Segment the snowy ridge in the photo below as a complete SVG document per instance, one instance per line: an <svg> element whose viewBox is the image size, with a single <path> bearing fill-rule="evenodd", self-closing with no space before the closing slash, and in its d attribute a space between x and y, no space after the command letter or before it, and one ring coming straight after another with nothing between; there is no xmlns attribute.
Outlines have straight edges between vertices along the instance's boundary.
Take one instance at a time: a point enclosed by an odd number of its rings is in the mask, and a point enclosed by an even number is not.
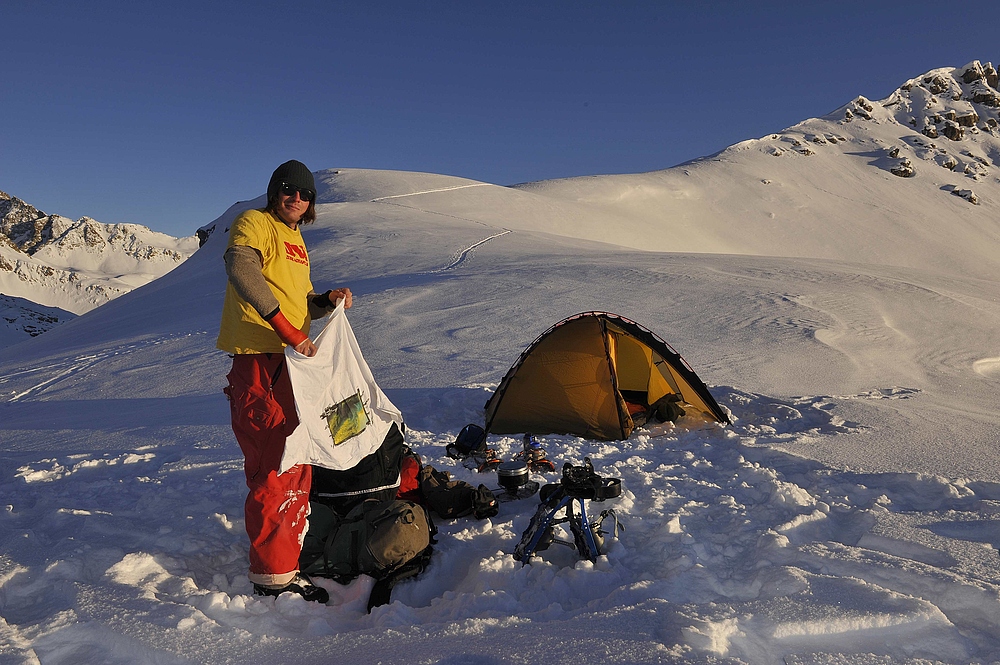
<svg viewBox="0 0 1000 665"><path fill-rule="evenodd" d="M304 230L316 288L350 285L355 294L351 323L378 383L406 417L408 442L426 462L471 483L497 487L496 476L467 469L444 453L465 423L480 422L489 393L527 345L554 322L578 312L604 309L635 320L661 336L685 357L733 420L727 428L686 418L675 425L640 430L626 442L595 442L567 436L538 437L556 467L590 457L602 475L621 477L624 494L588 510L613 509L622 526L594 565L557 543L523 567L511 554L537 506L537 498L506 502L494 519L441 520L433 562L421 576L395 587L392 604L363 612L372 580L363 577L346 586L322 580L334 600L327 606L250 595L242 514L246 483L222 388L230 359L213 348L224 289L225 229L239 211L263 201L240 202L204 228L205 244L177 270L0 354L0 658L14 662L219 663L350 662L619 663L993 663L1000 660L1000 465L997 458L1000 315L992 165L968 174L937 164L938 147L958 159L964 150L991 159L993 135L979 125L958 141L926 136L920 83L939 74L953 92L941 104L980 104L962 69L936 70L870 111L857 100L829 116L661 173L573 179L506 189L448 176L349 169L322 171L318 221ZM504 460L519 452L520 438L492 436L488 442ZM947 184L975 189L979 205L940 188ZM927 108L927 119L942 132L947 109ZM912 178L891 173L906 157L915 169ZM559 474L536 474L538 483L555 482Z"/></svg>
<svg viewBox="0 0 1000 665"><path fill-rule="evenodd" d="M76 221L56 215L48 215L16 197L0 192L0 291L45 305L58 307L79 314L83 313L164 274L184 261L198 247L195 237L177 239L136 224L103 224L86 216Z"/></svg>
<svg viewBox="0 0 1000 665"><path fill-rule="evenodd" d="M732 253L820 258L915 267L943 272L971 271L982 276L994 275L1000 259L991 249L996 239L995 221L1000 211L1000 111L993 67L975 61L965 67L938 69L908 82L884 100L872 102L861 96L826 117L807 120L781 132L735 144L715 155L662 171L630 175L582 177L518 185L520 190L599 207L630 220L618 243L631 247L667 251ZM898 243L899 237L921 234L927 241L919 246ZM930 227L925 220L929 210L940 212L938 224Z"/></svg>

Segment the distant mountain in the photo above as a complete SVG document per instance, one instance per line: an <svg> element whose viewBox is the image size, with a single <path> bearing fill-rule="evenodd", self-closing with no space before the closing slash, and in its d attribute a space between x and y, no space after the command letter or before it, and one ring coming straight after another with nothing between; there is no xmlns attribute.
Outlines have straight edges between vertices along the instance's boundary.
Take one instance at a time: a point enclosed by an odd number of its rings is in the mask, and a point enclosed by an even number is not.
<svg viewBox="0 0 1000 665"><path fill-rule="evenodd" d="M0 294L21 298L48 307L56 307L80 315L164 274L179 265L197 249L197 237L178 239L137 224L104 224L88 217L74 221L58 215L49 215L16 197L0 191Z"/></svg>
<svg viewBox="0 0 1000 665"><path fill-rule="evenodd" d="M24 299L12 297L0 294L0 349L39 335L65 322L75 318L75 314L56 308L46 307Z"/></svg>

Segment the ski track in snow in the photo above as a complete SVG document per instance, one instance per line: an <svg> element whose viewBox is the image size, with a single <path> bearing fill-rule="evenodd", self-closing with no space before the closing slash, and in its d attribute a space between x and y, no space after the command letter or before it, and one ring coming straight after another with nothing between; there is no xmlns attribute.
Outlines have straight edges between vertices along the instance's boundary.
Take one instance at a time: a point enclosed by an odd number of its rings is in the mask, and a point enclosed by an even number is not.
<svg viewBox="0 0 1000 665"><path fill-rule="evenodd" d="M619 499L589 506L591 516L611 507L623 526L596 564L580 561L574 551L556 544L523 567L511 554L537 505L537 497L502 504L500 514L489 520L438 520L438 543L432 564L420 577L396 587L393 604L363 613L371 580L363 577L346 587L324 580L334 600L325 608L289 596L269 600L250 595L242 519L243 465L226 432L200 450L157 445L122 454L88 454L19 459L0 475L0 541L10 544L0 562L0 636L14 662L80 662L102 649L110 662L157 662L161 640L188 645L208 640L203 662L237 662L247 647L262 662L271 650L338 639L344 657L372 657L363 648L370 631L398 630L401 649L410 625L456 650L499 626L514 630L522 622L616 620L663 645L666 652L630 658L609 656L606 662L722 662L778 662L774 655L868 649L880 654L886 633L899 637L892 653L957 662L1000 651L1000 573L984 577L941 543L956 532L983 556L997 557L995 526L1000 517L1000 485L902 473L867 474L836 470L767 447L858 431L829 412L835 398L810 396L783 401L718 386L712 389L735 422L728 428L690 422L642 431L626 442L592 442L573 437L540 437L550 459L578 463L588 455L600 474L621 477L624 491ZM496 487L495 476L480 475L444 455L444 447L481 408L486 388L429 390L397 405L415 416L407 440L426 462L471 482ZM492 437L490 443L504 459L521 449L518 437ZM912 391L889 387L845 399L903 398ZM898 537L891 530L902 519L924 539ZM452 404L449 414L425 407L425 400ZM829 606L816 607L816 596L831 599ZM62 617L42 616L55 604ZM89 356L73 368L99 360ZM558 476L534 476L543 483Z"/></svg>
<svg viewBox="0 0 1000 665"><path fill-rule="evenodd" d="M402 194L372 198L369 202L380 202L389 200L442 192L478 187L489 186L495 186L488 183L473 183L467 184L421 191Z"/></svg>
<svg viewBox="0 0 1000 665"><path fill-rule="evenodd" d="M421 274L437 274L449 271L458 267L466 261L470 254L474 250L490 241L513 232L509 230L503 230L503 231L485 238L469 246L457 253L455 260L447 266L439 269L428 271Z"/></svg>
<svg viewBox="0 0 1000 665"><path fill-rule="evenodd" d="M177 339L192 336L188 333L184 333L157 337L152 339L120 346L92 354L84 354L68 360L24 369L0 375L0 402L18 402L27 397L33 397L43 392L48 388L67 378L80 374L95 365L110 358L126 355ZM26 381L34 381L24 388L16 388L5 393L5 384L13 385Z"/></svg>
<svg viewBox="0 0 1000 665"><path fill-rule="evenodd" d="M112 354L93 354L80 356L67 363L59 363L43 366L6 375L0 377L0 385L13 379L36 374L51 374L39 382L21 391L12 391L7 401L16 402L27 396L39 393L49 386L70 375L83 371Z"/></svg>

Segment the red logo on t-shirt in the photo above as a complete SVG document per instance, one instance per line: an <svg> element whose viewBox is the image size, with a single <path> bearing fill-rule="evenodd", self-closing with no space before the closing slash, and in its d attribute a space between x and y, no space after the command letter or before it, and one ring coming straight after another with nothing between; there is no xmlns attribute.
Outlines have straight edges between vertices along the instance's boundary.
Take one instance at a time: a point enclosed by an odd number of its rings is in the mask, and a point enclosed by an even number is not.
<svg viewBox="0 0 1000 665"><path fill-rule="evenodd" d="M284 242L286 249L286 259L298 263L305 265L309 265L307 252L306 254L305 246L295 245L286 241Z"/></svg>

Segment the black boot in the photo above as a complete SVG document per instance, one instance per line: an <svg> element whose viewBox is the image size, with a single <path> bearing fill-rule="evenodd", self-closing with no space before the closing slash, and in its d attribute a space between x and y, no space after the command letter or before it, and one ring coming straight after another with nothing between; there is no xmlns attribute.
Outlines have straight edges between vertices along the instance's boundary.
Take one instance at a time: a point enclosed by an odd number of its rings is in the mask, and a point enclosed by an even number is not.
<svg viewBox="0 0 1000 665"><path fill-rule="evenodd" d="M314 585L306 575L300 572L287 584L280 586L274 586L255 584L253 586L253 594L263 596L277 596L287 592L298 594L306 600L325 604L329 599L329 594L324 588Z"/></svg>

